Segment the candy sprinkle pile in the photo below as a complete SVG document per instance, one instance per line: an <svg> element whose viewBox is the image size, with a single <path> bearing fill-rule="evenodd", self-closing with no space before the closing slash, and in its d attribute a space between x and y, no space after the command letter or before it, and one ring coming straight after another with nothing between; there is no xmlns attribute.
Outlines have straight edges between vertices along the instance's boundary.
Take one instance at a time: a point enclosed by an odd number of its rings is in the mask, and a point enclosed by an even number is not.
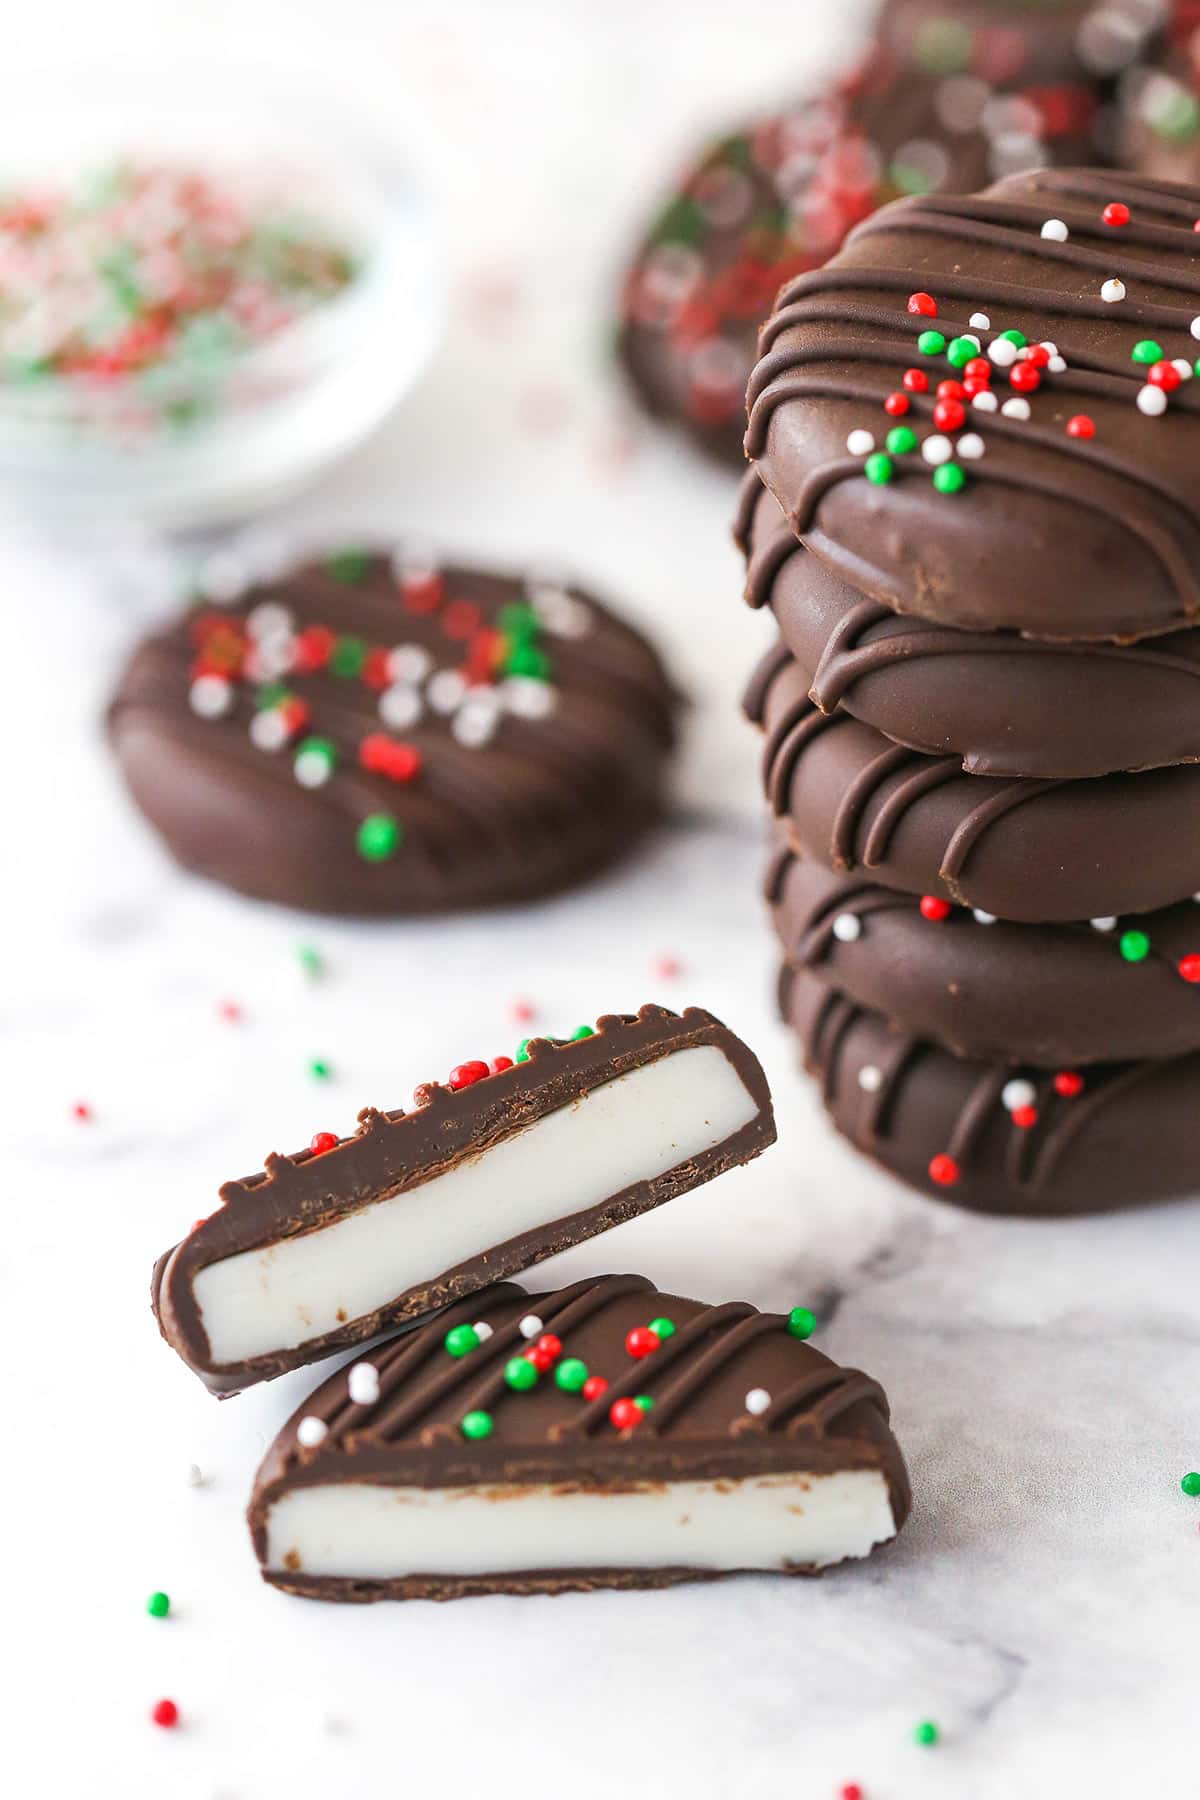
<svg viewBox="0 0 1200 1800"><path fill-rule="evenodd" d="M83 179L68 191L0 190L0 390L31 397L30 390L53 388L85 403L133 393L142 424L177 429L192 423L243 354L340 294L357 275L355 255L336 230L307 212L296 191L276 179L267 187L185 166L128 162Z"/></svg>

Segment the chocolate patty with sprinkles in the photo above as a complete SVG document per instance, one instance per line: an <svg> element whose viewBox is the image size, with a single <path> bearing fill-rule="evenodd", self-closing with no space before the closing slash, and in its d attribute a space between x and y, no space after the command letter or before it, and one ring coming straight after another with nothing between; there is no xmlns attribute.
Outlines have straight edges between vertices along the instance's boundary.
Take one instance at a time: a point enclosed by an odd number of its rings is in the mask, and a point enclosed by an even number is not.
<svg viewBox="0 0 1200 1800"><path fill-rule="evenodd" d="M900 201L861 224L826 269L798 276L785 287L761 338L761 358L750 383L747 449L796 533L846 580L893 610L968 629L1013 629L1046 639L1131 641L1200 620L1200 511L1194 473L1200 453L1200 389L1193 380L1200 328L1200 191L1132 176L1073 170L1021 174L966 200L940 195Z"/></svg>
<svg viewBox="0 0 1200 1800"><path fill-rule="evenodd" d="M109 710L109 735L133 797L181 864L252 897L332 914L402 915L536 899L584 879L617 857L662 811L665 769L674 744L677 697L655 652L641 636L598 602L557 578L524 580L467 568L432 566L428 557L346 549L221 601L203 597L177 623L143 641L131 658Z"/></svg>
<svg viewBox="0 0 1200 1800"><path fill-rule="evenodd" d="M986 43L963 64L917 68L892 48L872 45L854 70L832 86L773 116L765 116L711 144L684 172L647 232L624 283L619 334L619 353L642 402L654 415L681 424L702 447L735 467L743 465L744 391L754 359L757 328L785 279L818 267L835 252L852 226L898 195L968 191L1010 172L1049 162L1089 161L1098 100L1091 83L1072 80L1024 88L1009 53L997 58Z"/></svg>

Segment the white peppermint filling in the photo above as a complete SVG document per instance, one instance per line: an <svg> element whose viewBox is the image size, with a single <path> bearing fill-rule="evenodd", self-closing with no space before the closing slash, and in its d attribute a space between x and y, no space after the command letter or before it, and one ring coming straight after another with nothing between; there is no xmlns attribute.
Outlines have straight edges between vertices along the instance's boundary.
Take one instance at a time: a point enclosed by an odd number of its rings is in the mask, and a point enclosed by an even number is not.
<svg viewBox="0 0 1200 1800"><path fill-rule="evenodd" d="M637 1181L656 1178L725 1141L753 1120L758 1107L735 1069L715 1044L678 1049L594 1089L466 1162L397 1195L373 1203L313 1232L211 1263L195 1276L194 1293L214 1362L221 1365L300 1345L383 1306L408 1289L519 1235L590 1209Z"/></svg>
<svg viewBox="0 0 1200 1800"><path fill-rule="evenodd" d="M821 1566L864 1555L895 1534L890 1496L882 1473L871 1470L819 1474L775 1474L737 1480L640 1483L618 1492L568 1490L516 1485L431 1489L336 1482L288 1490L271 1506L268 1517L267 1568L321 1577L391 1580L417 1575L485 1576L536 1570L695 1568L784 1570L790 1566Z"/></svg>

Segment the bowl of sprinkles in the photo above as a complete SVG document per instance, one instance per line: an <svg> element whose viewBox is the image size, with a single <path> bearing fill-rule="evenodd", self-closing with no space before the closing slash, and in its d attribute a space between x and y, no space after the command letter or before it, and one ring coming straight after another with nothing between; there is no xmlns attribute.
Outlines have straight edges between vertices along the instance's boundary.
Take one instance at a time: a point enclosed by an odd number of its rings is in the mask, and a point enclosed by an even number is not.
<svg viewBox="0 0 1200 1800"><path fill-rule="evenodd" d="M33 511L134 517L181 528L239 515L293 492L355 446L389 414L420 372L435 343L441 307L434 233L424 191L399 156L339 119L326 96L320 99L321 132L312 131L313 97L238 92L228 77L196 73L177 95L158 79L125 106L107 81L86 86L105 100L66 101L28 130L13 121L0 142L0 491Z"/></svg>

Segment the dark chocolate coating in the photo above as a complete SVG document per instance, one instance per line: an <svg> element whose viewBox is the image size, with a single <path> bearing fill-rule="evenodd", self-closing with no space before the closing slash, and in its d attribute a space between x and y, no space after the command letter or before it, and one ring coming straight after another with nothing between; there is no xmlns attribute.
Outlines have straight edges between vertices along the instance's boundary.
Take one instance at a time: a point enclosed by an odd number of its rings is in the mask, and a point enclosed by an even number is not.
<svg viewBox="0 0 1200 1800"><path fill-rule="evenodd" d="M1088 79L1104 86L1146 53L1165 10L1164 0L887 0L878 27L881 37L919 65L1001 81L1020 81L1033 85Z"/></svg>
<svg viewBox="0 0 1200 1800"><path fill-rule="evenodd" d="M822 982L915 1036L930 1039L958 1055L993 1058L1054 1068L1200 1052L1200 989L1178 971L1185 958L1200 958L1200 907L1193 901L1136 919L1136 928L1151 940L1144 960L1127 961L1120 949L1123 926L1101 932L1090 925L989 923L958 907L944 920L927 920L915 898L857 876L838 876L784 846L772 857L766 888L776 932L791 965L816 972ZM838 919L857 922L860 936L839 938L833 927Z"/></svg>
<svg viewBox="0 0 1200 1800"><path fill-rule="evenodd" d="M860 1008L808 973L784 967L780 1010L800 1036L806 1068L820 1081L825 1104L837 1129L875 1161L932 1197L980 1212L1041 1217L1098 1213L1186 1197L1200 1191L1200 1136L1195 1128L1200 1099L1200 1055L1097 1065L1087 1070L1083 1090L1072 1098L1057 1093L1051 1074L1000 1060L964 1059L891 1027L877 1014ZM1036 1088L1036 1123L1023 1127L1007 1109L1000 1095L1016 1074L1027 1078ZM940 1185L929 1175L932 1160L950 1156L961 1171L953 1185Z"/></svg>
<svg viewBox="0 0 1200 1800"><path fill-rule="evenodd" d="M1194 765L1074 782L1049 782L964 775L958 757L930 758L897 745L844 712L826 718L808 698L809 678L781 647L764 658L746 696L746 713L765 730L763 781L770 804L801 850L836 871L867 870L875 882L913 894L932 894L1018 922L1073 922L1166 908L1200 890L1200 835L1189 827L1200 803L1200 766Z"/></svg>
<svg viewBox="0 0 1200 1800"><path fill-rule="evenodd" d="M334 1482L425 1488L544 1486L596 1494L627 1491L629 1483L730 1479L771 1474L879 1470L886 1479L897 1530L910 1510L911 1496L903 1458L889 1425L887 1400L878 1384L857 1371L844 1369L787 1330L786 1319L739 1302L715 1307L657 1291L641 1276L600 1276L550 1294L530 1294L514 1284L500 1284L363 1356L380 1371L380 1399L371 1407L350 1402L344 1370L332 1376L299 1409L273 1443L257 1475L248 1515L256 1553L265 1562L269 1509L288 1489ZM416 1571L400 1580L333 1578L263 1568L265 1580L290 1592L327 1600L356 1601L659 1586L713 1575L682 1567L657 1570L549 1569L466 1577L449 1570ZM546 1375L531 1392L515 1392L504 1384L504 1364L527 1347L518 1322L530 1312L610 1386L596 1402L562 1390ZM624 1349L627 1332L664 1315L677 1327L651 1355L635 1361ZM443 1347L450 1327L481 1320L493 1326L493 1336L457 1361ZM655 1404L634 1429L619 1432L608 1419L614 1399L648 1394ZM480 1408L492 1413L496 1429L483 1441L468 1442L458 1429L464 1414ZM329 1433L315 1449L299 1445L296 1427L308 1415L325 1421ZM769 1410L756 1418L745 1411L746 1391L761 1386L773 1397Z"/></svg>
<svg viewBox="0 0 1200 1800"><path fill-rule="evenodd" d="M827 268L789 282L761 336L761 358L750 383L747 449L796 532L849 582L892 609L952 626L1075 640L1132 639L1170 631L1200 618L1200 499L1193 476L1200 454L1200 384L1184 380L1157 417L1138 406L1149 369L1131 353L1144 340L1191 365L1198 345L1190 327L1200 315L1200 190L1096 171L1042 171L1010 178L967 200L941 196L898 202L859 226ZM932 327L949 340L972 332L986 354L1008 328L1056 346L1067 368L1036 371L1038 391L1021 395L1009 386L1016 368L993 367L993 398L1031 408L1029 420L971 406L965 431L982 439L984 455L958 464L967 483L958 493L939 492L921 448L894 456L889 482L868 480L864 455L848 451L849 434L866 428L883 446L891 421L882 406L912 365L929 375L929 393L912 395L907 420L922 441L933 436L937 384L958 374L946 353L922 354L917 339ZM923 291L935 300L936 319L908 311L909 297ZM1102 210L1120 200L1132 210L1129 224L1105 224ZM1070 237L1062 243L1040 236L1047 219L1065 221ZM1093 420L1094 437L1071 436L1066 423L1080 414ZM1125 282L1125 297L1109 303L1100 290L1115 276ZM990 326L969 325L980 311Z"/></svg>
<svg viewBox="0 0 1200 1800"><path fill-rule="evenodd" d="M897 613L860 593L798 540L753 470L747 474L737 536L749 555L746 595L749 605L770 605L784 641L804 670L812 672L811 695L824 713L843 709L893 740L926 754L958 756L969 774L1074 779L1200 760L1200 631L1186 630L1127 646L1032 639L1010 632L965 632Z"/></svg>
<svg viewBox="0 0 1200 1800"><path fill-rule="evenodd" d="M915 67L891 48L874 44L843 79L778 116L761 118L710 145L688 166L640 244L623 287L618 345L622 361L644 406L658 418L680 424L700 447L735 467L743 466L744 390L754 360L757 329L785 279L826 262L855 223L903 193L968 192L1010 171L1043 162L1090 161L1095 152L1090 136L1098 102L1092 82L1081 78L1053 94L1026 92L1032 82L1006 64L990 87L985 71L938 73Z"/></svg>
<svg viewBox="0 0 1200 1800"><path fill-rule="evenodd" d="M234 605L190 615L140 644L123 676L110 710L109 735L134 799L182 865L252 897L332 914L403 915L538 899L586 878L620 855L660 813L678 699L649 643L606 608L572 590L555 593L559 619L567 607L575 634L565 635L530 612L521 581L458 567L443 570L432 607L424 589L413 606L385 557L363 557L356 579L340 579L319 563L253 590ZM262 689L253 678L253 654L238 663L235 639L262 604L286 607L297 632L323 626L372 653L359 674L285 671L277 679L310 710L309 720L286 749L259 750L247 735ZM524 619L524 651L545 659L553 708L545 717L502 710L489 742L470 746L456 735L471 705L492 703L504 689L506 654L523 652L503 622ZM233 632L236 681L232 709L219 719L197 717L188 703L199 633L215 622ZM415 723L389 727L380 711L388 678L377 671L384 654L400 645L432 658L430 673L411 683L422 711ZM481 652L499 659L492 676L479 675L462 711L450 717L431 706L429 682L470 662ZM378 733L415 749L423 760L414 779L399 781L361 765L360 746ZM303 788L292 772L296 747L311 736L333 744L338 766L324 786ZM376 813L390 815L403 827L403 842L387 859L367 861L356 846L359 824ZM539 700L542 691L531 677L526 691Z"/></svg>
<svg viewBox="0 0 1200 1800"><path fill-rule="evenodd" d="M693 1007L680 1014L648 1004L636 1015L607 1015L587 1038L561 1043L536 1038L529 1043L527 1060L457 1091L433 1082L418 1090L419 1107L411 1113L362 1111L359 1131L323 1154L269 1155L264 1171L221 1186L222 1206L157 1261L151 1295L161 1333L210 1391L223 1397L366 1340L543 1260L693 1189L759 1154L776 1140L771 1098L763 1071L750 1049L710 1013ZM221 1364L214 1360L195 1298L194 1281L203 1268L244 1251L259 1249L321 1228L476 1158L553 1111L568 1107L604 1083L670 1054L700 1045L718 1046L758 1106L757 1116L733 1136L651 1179L638 1181L584 1211L569 1213L505 1243L481 1242L472 1259L448 1270L430 1269L425 1281L398 1294L389 1304L317 1338L245 1361Z"/></svg>

